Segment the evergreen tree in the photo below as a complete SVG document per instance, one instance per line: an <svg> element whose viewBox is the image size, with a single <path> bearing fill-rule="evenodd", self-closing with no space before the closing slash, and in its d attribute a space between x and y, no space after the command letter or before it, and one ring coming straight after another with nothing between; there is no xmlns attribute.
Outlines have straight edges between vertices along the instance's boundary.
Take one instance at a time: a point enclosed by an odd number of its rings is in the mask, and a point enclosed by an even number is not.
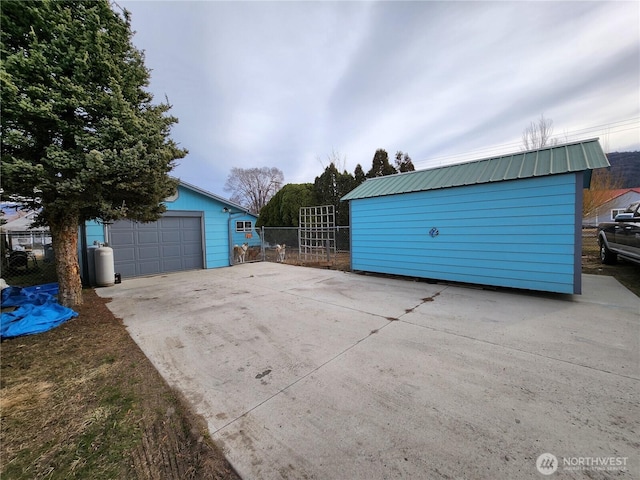
<svg viewBox="0 0 640 480"><path fill-rule="evenodd" d="M335 210L335 219L337 225L349 225L348 204L341 203L340 199L355 187L355 178L346 171L340 173L334 163L331 163L325 170L322 175L316 178L314 184L314 189L317 205L333 205Z"/></svg>
<svg viewBox="0 0 640 480"><path fill-rule="evenodd" d="M167 114L171 106L166 103L154 105L152 95L148 92L149 70L145 67L143 53L133 47L129 13L124 11L122 15L112 10L108 0L66 2L62 1L21 1L5 0L2 4L0 91L3 111L0 134L2 172L1 183L4 195L21 202L24 208L38 211L38 224L49 226L56 258L61 303L70 307L83 303L78 261L78 227L87 220L112 221L123 218L141 221L155 221L165 209L162 201L176 190L177 181L169 176L177 160L187 154L169 139L170 128L178 119Z"/></svg>
<svg viewBox="0 0 640 480"><path fill-rule="evenodd" d="M408 154L401 151L396 152L395 162L396 168L400 173L415 171L415 168Z"/></svg>
<svg viewBox="0 0 640 480"><path fill-rule="evenodd" d="M378 149L375 153L372 162L372 166L366 176L368 178L372 178L389 175L397 173L396 169L389 163L388 153L383 149Z"/></svg>
<svg viewBox="0 0 640 480"><path fill-rule="evenodd" d="M283 187L275 194L261 210L256 226L257 228L266 227L297 227L299 222L299 211L300 207L311 206L315 205L314 188L313 184L307 183L303 184L288 184Z"/></svg>
<svg viewBox="0 0 640 480"><path fill-rule="evenodd" d="M354 171L354 177L355 181L354 188L358 186L363 183L366 179L366 176L360 164L357 164Z"/></svg>

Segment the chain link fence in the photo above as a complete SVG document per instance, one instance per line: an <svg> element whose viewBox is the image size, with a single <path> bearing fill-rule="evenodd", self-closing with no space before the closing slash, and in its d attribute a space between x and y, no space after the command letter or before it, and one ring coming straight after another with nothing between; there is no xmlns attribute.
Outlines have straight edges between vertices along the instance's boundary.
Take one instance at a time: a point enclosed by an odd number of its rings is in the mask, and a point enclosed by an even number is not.
<svg viewBox="0 0 640 480"><path fill-rule="evenodd" d="M28 231L20 232L14 231L0 233L1 258L0 275L8 285L24 287L57 282L55 259L49 231ZM326 254L317 255L311 260L300 253L300 233L298 227L262 227L259 231L260 245L250 246L244 257L244 262L268 261L299 265L318 266L343 270L350 270L350 238L348 226L336 226L335 231L335 248L326 248ZM238 263L237 259L234 253L234 263Z"/></svg>
<svg viewBox="0 0 640 480"><path fill-rule="evenodd" d="M0 276L8 285L24 287L49 283L57 282L57 278L54 254L51 242L50 232L43 230L35 231L13 231L0 233L1 265Z"/></svg>
<svg viewBox="0 0 640 480"><path fill-rule="evenodd" d="M318 265L347 271L350 267L350 238L348 226L338 226L334 228L335 240L335 250L331 248L326 248L326 254L309 261L301 252L300 245L300 232L298 227L262 227L258 232L261 238L261 261L280 262L297 265Z"/></svg>

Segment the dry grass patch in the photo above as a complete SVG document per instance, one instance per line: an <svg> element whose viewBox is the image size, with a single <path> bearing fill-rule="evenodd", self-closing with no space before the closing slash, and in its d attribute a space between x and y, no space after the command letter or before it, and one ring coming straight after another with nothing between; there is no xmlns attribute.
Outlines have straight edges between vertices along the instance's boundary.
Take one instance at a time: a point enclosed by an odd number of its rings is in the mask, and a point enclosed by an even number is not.
<svg viewBox="0 0 640 480"><path fill-rule="evenodd" d="M179 395L170 389L128 334L121 321L113 317L105 304L92 290L88 290L79 317L43 334L7 340L2 343L0 391L2 428L0 432L1 477L15 479L215 479L238 478L221 453L208 437L205 423L190 412Z"/></svg>

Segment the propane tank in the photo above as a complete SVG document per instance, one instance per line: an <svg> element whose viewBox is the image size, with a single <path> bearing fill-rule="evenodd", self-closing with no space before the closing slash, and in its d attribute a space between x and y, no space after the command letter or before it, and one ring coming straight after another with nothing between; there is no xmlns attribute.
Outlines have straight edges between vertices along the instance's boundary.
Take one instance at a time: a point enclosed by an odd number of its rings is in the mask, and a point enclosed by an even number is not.
<svg viewBox="0 0 640 480"><path fill-rule="evenodd" d="M115 271L113 249L104 245L99 245L94 251L96 286L109 286L114 285L115 279Z"/></svg>

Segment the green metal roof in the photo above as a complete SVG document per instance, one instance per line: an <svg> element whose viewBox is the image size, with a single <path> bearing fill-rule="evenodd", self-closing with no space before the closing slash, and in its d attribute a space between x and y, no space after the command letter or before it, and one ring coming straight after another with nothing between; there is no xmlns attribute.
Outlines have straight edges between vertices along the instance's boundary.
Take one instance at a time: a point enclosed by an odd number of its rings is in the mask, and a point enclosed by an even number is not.
<svg viewBox="0 0 640 480"><path fill-rule="evenodd" d="M343 197L342 201L357 199L477 184L582 171L611 166L608 161L597 139L588 140L507 155L429 169L386 176L369 179Z"/></svg>

